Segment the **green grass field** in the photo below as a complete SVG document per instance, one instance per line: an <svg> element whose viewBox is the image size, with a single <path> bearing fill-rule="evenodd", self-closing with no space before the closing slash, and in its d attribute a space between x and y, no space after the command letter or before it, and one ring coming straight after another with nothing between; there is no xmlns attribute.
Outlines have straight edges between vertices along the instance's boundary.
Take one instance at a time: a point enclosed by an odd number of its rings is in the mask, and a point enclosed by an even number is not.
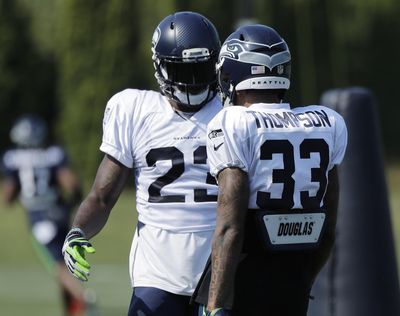
<svg viewBox="0 0 400 316"><path fill-rule="evenodd" d="M2 205L0 212L0 239L3 240L0 256L0 315L5 316L55 316L62 315L58 287L54 279L46 270L34 252L26 224L25 214L19 206L7 208ZM107 225L103 230L101 234L92 240L97 252L88 258L92 265L91 278L84 286L94 289L97 294L98 304L102 316L126 315L131 294L131 290L128 269L128 257L132 238L136 223L136 215L134 209L134 200L132 192L126 192L121 197L114 209Z"/></svg>
<svg viewBox="0 0 400 316"><path fill-rule="evenodd" d="M20 207L7 208L0 204L0 238L2 245L0 255L0 316L56 316L61 315L60 303L57 285L40 262L31 246L30 238L26 226L25 214ZM100 235L92 239L97 252L89 257L92 267L92 275L86 286L94 289L98 297L98 304L102 316L126 315L131 293L128 271L128 255L136 221L136 215L134 209L134 201L132 192L124 192L113 211L107 225ZM400 164L387 168L387 177L392 214L392 220L398 258L398 266L400 270Z"/></svg>
<svg viewBox="0 0 400 316"><path fill-rule="evenodd" d="M387 168L386 175L387 182L388 184L389 198L391 210L391 215L393 231L395 241L395 245L397 257L397 263L399 273L400 271L400 164L395 164L397 165ZM400 272L399 277L400 279Z"/></svg>

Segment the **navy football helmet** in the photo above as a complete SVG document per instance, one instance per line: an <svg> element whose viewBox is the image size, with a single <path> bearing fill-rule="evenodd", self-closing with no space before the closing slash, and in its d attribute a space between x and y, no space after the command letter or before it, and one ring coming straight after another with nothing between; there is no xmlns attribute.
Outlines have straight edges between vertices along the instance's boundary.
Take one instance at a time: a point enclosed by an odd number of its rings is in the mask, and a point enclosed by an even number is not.
<svg viewBox="0 0 400 316"><path fill-rule="evenodd" d="M218 73L218 79L224 101L230 103L234 102L236 91L255 89L268 89L281 90L280 96L283 98L284 93L290 86L291 57L288 46L284 40L273 28L257 24L243 26L238 29L228 37L222 46L219 56L217 67Z"/></svg>
<svg viewBox="0 0 400 316"><path fill-rule="evenodd" d="M47 135L47 125L43 119L35 115L31 114L27 114L22 116L16 120L10 131L10 138L12 142L19 146L24 147L39 147L43 145L46 139Z"/></svg>
<svg viewBox="0 0 400 316"><path fill-rule="evenodd" d="M179 104L185 109L194 110L198 110L215 96L217 87L216 64L220 47L220 43L219 36L213 24L206 18L200 14L192 12L179 12L170 15L160 22L155 31L152 40L152 54L153 64L155 68L155 75L162 93Z"/></svg>

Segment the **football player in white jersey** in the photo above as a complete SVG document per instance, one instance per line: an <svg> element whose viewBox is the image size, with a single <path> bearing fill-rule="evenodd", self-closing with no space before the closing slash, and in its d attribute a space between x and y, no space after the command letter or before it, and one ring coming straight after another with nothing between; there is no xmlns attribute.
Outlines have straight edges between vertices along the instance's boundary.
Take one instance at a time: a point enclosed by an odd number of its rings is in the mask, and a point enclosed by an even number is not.
<svg viewBox="0 0 400 316"><path fill-rule="evenodd" d="M216 181L209 173L206 152L206 129L209 122L222 108L221 102L216 96L217 79L216 74L216 63L220 47L219 37L215 27L207 18L195 12L178 12L167 17L156 27L152 40L152 50L155 73L161 92L128 89L114 95L106 106L103 123L103 137L100 149L106 154L100 165L92 189L81 205L74 220L72 229L67 236L63 249L66 263L72 273L81 280L87 280L89 273L89 265L85 259L85 252L95 252L88 240L98 233L106 223L109 214L123 188L130 170L134 170L136 189L136 207L138 214L138 223L132 244L130 256L130 278L134 289L128 315L189 315L189 300L200 277L210 251L212 235L215 226L217 191Z"/></svg>
<svg viewBox="0 0 400 316"><path fill-rule="evenodd" d="M33 114L26 114L18 118L11 128L10 137L16 147L9 149L3 154L1 161L1 168L4 174L3 191L4 200L9 204L19 200L26 213L32 236L34 248L50 273L55 276L60 287L64 305L64 315L75 316L94 315L94 307L85 303L84 289L80 283L70 275L65 265L60 251L69 228L72 208L81 198L81 189L77 178L69 166L65 151L59 146L46 144L47 139L47 125L41 117ZM88 313L89 309L93 313Z"/></svg>
<svg viewBox="0 0 400 316"><path fill-rule="evenodd" d="M201 305L203 315L237 315L306 316L311 286L317 274L325 262L333 245L338 201L338 182L337 167L342 161L347 143L347 131L343 118L333 110L319 105L294 108L282 101L285 91L289 89L291 57L287 44L275 30L263 25L248 25L240 28L230 35L221 47L218 64L218 77L222 92L227 101L240 106L230 106L223 109L208 125L207 152L212 175L217 178L219 187L216 230L213 240L211 263L206 269L195 298Z"/></svg>

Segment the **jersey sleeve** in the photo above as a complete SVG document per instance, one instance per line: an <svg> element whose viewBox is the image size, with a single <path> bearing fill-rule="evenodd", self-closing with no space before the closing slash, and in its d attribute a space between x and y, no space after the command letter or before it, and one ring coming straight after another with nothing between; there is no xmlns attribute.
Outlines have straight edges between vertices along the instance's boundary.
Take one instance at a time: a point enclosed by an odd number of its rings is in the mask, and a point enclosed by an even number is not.
<svg viewBox="0 0 400 316"><path fill-rule="evenodd" d="M337 113L336 112L335 128L334 149L334 151L332 157L332 163L335 165L339 165L342 161L344 157L347 146L348 138L348 134L346 125L344 120L342 116Z"/></svg>
<svg viewBox="0 0 400 316"><path fill-rule="evenodd" d="M133 167L132 144L132 115L127 104L125 104L124 100L120 93L112 97L107 104L104 115L103 122L103 133L102 142L100 148L101 151L113 157L127 167L131 168Z"/></svg>
<svg viewBox="0 0 400 316"><path fill-rule="evenodd" d="M62 147L58 146L52 146L48 148L47 153L49 161L52 161L56 169L60 169L69 165L67 154L65 150Z"/></svg>
<svg viewBox="0 0 400 316"><path fill-rule="evenodd" d="M11 179L15 181L18 181L18 171L17 169L13 167L12 163L14 154L12 150L9 150L4 153L1 158L0 167L1 172L5 178Z"/></svg>
<svg viewBox="0 0 400 316"><path fill-rule="evenodd" d="M216 177L220 171L226 168L233 167L239 168L248 173L250 152L249 139L246 126L248 126L239 119L242 112L229 108L222 110L208 125L207 132L207 152L208 162L210 166L210 172L212 176Z"/></svg>

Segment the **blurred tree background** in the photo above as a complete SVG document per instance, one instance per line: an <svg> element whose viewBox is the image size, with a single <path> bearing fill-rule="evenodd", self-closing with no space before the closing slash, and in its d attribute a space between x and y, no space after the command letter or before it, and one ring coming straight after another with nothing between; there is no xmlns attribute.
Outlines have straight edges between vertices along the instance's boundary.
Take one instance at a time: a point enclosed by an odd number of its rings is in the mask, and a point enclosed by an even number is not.
<svg viewBox="0 0 400 316"><path fill-rule="evenodd" d="M162 18L176 10L190 10L200 12L213 21L220 33L221 41L242 21L247 19L272 26L278 30L288 43L292 53L292 86L287 100L294 105L317 104L321 93L328 89L359 85L371 89L378 101L386 158L397 158L400 154L397 138L400 134L400 125L396 122L400 114L400 109L395 98L398 81L396 75L400 73L400 62L396 61L400 53L400 44L396 39L400 32L400 2L396 0L221 0L162 0L0 0L0 105L2 117L0 128L0 150L9 146L8 131L16 116L27 111L42 114L50 124L52 136L67 146L77 170L86 182L91 179L102 156L98 149L101 139L101 122L106 102L115 93L126 88L157 89L151 58L150 45L153 31Z"/></svg>

